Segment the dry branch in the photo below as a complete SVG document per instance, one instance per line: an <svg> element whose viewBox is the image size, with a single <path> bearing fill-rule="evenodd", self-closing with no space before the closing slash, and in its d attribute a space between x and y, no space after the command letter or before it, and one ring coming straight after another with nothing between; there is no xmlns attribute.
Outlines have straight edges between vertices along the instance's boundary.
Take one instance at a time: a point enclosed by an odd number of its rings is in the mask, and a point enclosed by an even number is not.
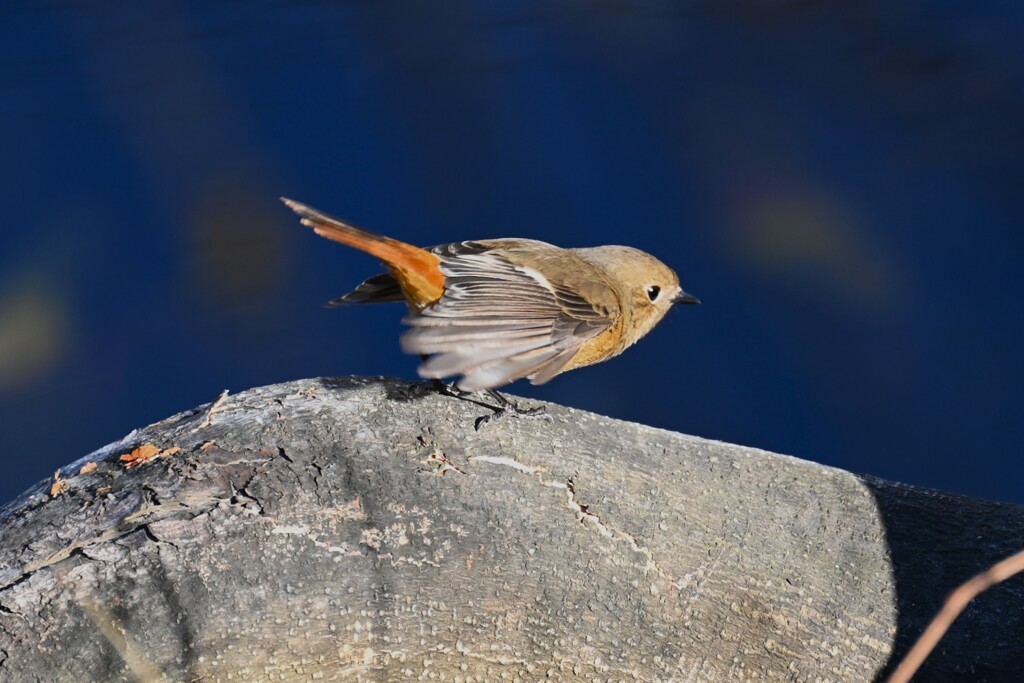
<svg viewBox="0 0 1024 683"><path fill-rule="evenodd" d="M893 667L957 584L1018 549L1024 536L1024 508L898 486L791 458L550 406L555 421L504 420L473 431L480 407L391 379L308 380L226 396L213 413L209 405L159 422L62 469L60 495L50 496L50 479L0 511L0 679L16 681L136 680L140 676L179 681L352 680L686 680L870 681ZM1024 664L1024 585L1018 576L983 594L962 615L914 680L1017 681ZM147 443L159 457L119 460Z"/></svg>

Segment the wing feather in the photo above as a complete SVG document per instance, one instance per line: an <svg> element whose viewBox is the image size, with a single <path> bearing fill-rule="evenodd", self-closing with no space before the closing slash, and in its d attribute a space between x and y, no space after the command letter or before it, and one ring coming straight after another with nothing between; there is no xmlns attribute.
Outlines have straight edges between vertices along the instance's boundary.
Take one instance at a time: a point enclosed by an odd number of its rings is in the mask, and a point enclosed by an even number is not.
<svg viewBox="0 0 1024 683"><path fill-rule="evenodd" d="M515 263L485 242L465 242L435 248L434 252L441 256L441 268L446 277L444 295L437 303L407 317L404 321L412 328L402 336L404 351L432 356L419 369L421 376L434 378L463 375L458 387L470 391L496 387L522 377L530 377L535 384L546 382L559 373L586 342L610 328L612 320L571 289L551 282L537 270Z"/></svg>
<svg viewBox="0 0 1024 683"><path fill-rule="evenodd" d="M558 351L548 348L542 348L476 367L466 372L463 378L459 383L460 388L467 391L474 391L491 388L507 383L511 379L529 376L539 369L544 367L555 357L559 355Z"/></svg>
<svg viewBox="0 0 1024 683"><path fill-rule="evenodd" d="M477 368L494 365L507 361L512 358L519 358L530 352L544 349L546 343L542 340L531 340L512 345L480 349L468 356L454 353L445 353L432 356L420 367L420 375L429 378L438 378L461 374L467 374Z"/></svg>
<svg viewBox="0 0 1024 683"><path fill-rule="evenodd" d="M347 304L378 303L405 301L401 287L397 280L389 273L383 273L369 278L356 287L353 291L329 301L326 305L331 308Z"/></svg>

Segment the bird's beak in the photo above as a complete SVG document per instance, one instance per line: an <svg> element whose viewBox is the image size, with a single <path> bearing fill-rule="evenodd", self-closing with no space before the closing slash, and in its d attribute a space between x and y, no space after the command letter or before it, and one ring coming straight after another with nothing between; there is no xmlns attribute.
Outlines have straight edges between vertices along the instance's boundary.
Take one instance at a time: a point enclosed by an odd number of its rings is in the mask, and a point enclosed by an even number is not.
<svg viewBox="0 0 1024 683"><path fill-rule="evenodd" d="M695 296L684 291L681 290L672 300L672 304L699 304L700 300Z"/></svg>

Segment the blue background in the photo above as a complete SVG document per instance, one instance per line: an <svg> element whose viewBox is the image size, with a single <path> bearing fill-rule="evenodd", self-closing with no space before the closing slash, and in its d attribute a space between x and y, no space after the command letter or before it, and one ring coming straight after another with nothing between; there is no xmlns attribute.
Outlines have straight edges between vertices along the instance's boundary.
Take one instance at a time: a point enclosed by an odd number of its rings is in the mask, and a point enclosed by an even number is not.
<svg viewBox="0 0 1024 683"><path fill-rule="evenodd" d="M0 13L0 431L4 451L0 499L8 500L58 467L148 422L248 387L310 376L383 374L414 378L417 360L399 353L401 306L324 309L321 304L379 270L373 259L313 236L275 198L282 193L391 236L426 245L465 239L519 235L573 247L620 242L648 250L675 268L704 305L679 309L625 356L536 387L518 382L511 391L682 432L775 450L863 473L994 499L1022 502L1023 277L1024 59L1021 3L712 1L698 2L192 2L9 2Z"/></svg>

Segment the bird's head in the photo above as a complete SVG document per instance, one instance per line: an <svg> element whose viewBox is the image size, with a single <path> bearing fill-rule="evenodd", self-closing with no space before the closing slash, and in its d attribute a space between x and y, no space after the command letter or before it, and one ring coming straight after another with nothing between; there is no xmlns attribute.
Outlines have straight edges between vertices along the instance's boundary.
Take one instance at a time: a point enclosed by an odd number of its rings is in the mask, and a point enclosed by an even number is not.
<svg viewBox="0 0 1024 683"><path fill-rule="evenodd" d="M622 246L604 246L586 250L588 260L599 265L612 277L623 305L630 310L626 333L630 345L648 333L675 304L698 304L700 299L682 290L676 272L651 255L638 249Z"/></svg>

